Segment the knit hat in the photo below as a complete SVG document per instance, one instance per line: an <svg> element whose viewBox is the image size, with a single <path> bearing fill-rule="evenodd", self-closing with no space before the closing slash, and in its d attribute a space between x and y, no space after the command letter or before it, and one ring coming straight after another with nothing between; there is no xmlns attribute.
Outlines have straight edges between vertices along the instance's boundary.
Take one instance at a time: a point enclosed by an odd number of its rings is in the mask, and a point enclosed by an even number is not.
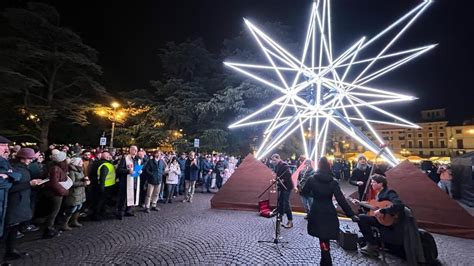
<svg viewBox="0 0 474 266"><path fill-rule="evenodd" d="M8 139L2 136L0 136L0 143L3 144L8 144L12 142Z"/></svg>
<svg viewBox="0 0 474 266"><path fill-rule="evenodd" d="M78 165L82 162L82 158L78 157L73 157L72 159L71 157L70 164L76 166L80 166Z"/></svg>
<svg viewBox="0 0 474 266"><path fill-rule="evenodd" d="M358 162L360 159L364 159L367 160L367 159L363 154L359 154L357 157Z"/></svg>
<svg viewBox="0 0 474 266"><path fill-rule="evenodd" d="M36 154L33 149L29 148L22 148L17 152L16 157L19 158L30 159L34 159L36 158Z"/></svg>
<svg viewBox="0 0 474 266"><path fill-rule="evenodd" d="M51 156L52 161L57 162L61 162L65 160L66 160L67 156L66 153L62 152L63 151L59 151L57 152L53 152L53 154Z"/></svg>

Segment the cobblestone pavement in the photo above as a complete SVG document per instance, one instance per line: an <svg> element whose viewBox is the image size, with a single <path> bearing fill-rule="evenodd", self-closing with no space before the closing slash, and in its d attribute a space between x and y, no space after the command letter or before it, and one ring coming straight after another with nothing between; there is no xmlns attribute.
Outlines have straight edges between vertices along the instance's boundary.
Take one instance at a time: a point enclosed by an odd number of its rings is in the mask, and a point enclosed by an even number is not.
<svg viewBox="0 0 474 266"><path fill-rule="evenodd" d="M283 256L279 255L273 243L257 243L258 240L271 240L272 236L274 220L260 217L254 212L231 211L210 209L209 201L212 195L197 193L193 203L175 202L171 204L160 204L161 211L148 214L139 211L136 217L124 217L124 221L110 220L98 222L84 222L83 228L64 233L59 237L47 240L39 239L40 233L27 236L18 247L22 250L29 252L31 256L19 261L15 261L13 265L34 265L125 264L142 265L165 264L317 264L319 260L318 240L306 234L306 222L300 214L295 217L295 227L291 229L282 229L283 240L290 242L282 247ZM472 264L474 260L474 241L471 240L435 235L439 250L441 262L446 265L465 265ZM334 265L381 265L380 261L367 258L356 252L346 252L335 243L331 243ZM387 254L387 260L390 265L404 265L400 259ZM341 222L352 227L353 223L346 221Z"/></svg>

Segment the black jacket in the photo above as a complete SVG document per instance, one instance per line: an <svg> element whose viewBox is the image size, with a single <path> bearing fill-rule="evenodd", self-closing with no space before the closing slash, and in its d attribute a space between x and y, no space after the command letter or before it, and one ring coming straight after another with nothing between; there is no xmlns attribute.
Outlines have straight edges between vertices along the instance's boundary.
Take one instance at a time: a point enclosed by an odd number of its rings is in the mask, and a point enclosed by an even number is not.
<svg viewBox="0 0 474 266"><path fill-rule="evenodd" d="M351 176L349 180L349 183L355 186L358 186L358 191L359 195L359 200L363 200L360 197L361 197L363 193L365 188L371 171L371 167L369 166L367 166L365 170L362 170L356 167L357 168L354 168ZM357 185L357 181L362 181L364 185L360 186Z"/></svg>
<svg viewBox="0 0 474 266"><path fill-rule="evenodd" d="M317 237L322 240L337 239L339 234L339 222L336 209L332 201L333 196L335 196L336 200L348 217L354 216L353 212L342 193L338 183L333 178L331 173L317 172L313 178L309 179L307 183L303 189L303 193L313 195L313 203L308 218L308 227L307 225L308 234Z"/></svg>
<svg viewBox="0 0 474 266"><path fill-rule="evenodd" d="M279 178L282 182L285 187L283 187L279 182L278 185L278 189L281 191L291 191L294 187L291 177L291 173L288 164L282 161L280 161L275 167L276 178Z"/></svg>
<svg viewBox="0 0 474 266"><path fill-rule="evenodd" d="M25 164L21 163L15 163L13 166L17 172L21 173L21 179L13 184L9 191L8 198L8 203L7 207L5 224L10 225L19 223L30 220L32 217L32 211L30 203L31 186L29 182L31 181L30 173Z"/></svg>

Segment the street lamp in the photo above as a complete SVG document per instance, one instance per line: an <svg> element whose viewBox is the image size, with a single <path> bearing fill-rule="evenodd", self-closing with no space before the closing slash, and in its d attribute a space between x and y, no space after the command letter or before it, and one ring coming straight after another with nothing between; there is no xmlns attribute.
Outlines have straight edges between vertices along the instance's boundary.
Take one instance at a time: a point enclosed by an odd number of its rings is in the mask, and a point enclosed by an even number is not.
<svg viewBox="0 0 474 266"><path fill-rule="evenodd" d="M111 105L113 109L112 120L111 138L110 143L110 148L113 148L114 134L115 128L116 116L120 116L121 114L119 113L118 115L116 112L117 108L120 107L120 104L116 102L112 102Z"/></svg>

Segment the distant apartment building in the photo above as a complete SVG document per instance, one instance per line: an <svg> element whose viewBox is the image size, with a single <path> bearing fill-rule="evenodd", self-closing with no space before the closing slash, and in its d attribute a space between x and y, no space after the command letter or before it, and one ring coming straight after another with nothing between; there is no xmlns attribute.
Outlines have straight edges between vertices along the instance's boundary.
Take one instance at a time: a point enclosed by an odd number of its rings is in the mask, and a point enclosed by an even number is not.
<svg viewBox="0 0 474 266"><path fill-rule="evenodd" d="M474 120L465 122L461 125L453 125L449 124L446 118L446 111L444 108L421 111L421 119L417 124L420 128L408 128L391 125L381 124L373 125L373 128L393 152L400 154L404 156L415 155L425 158L433 157L456 156L467 152L474 151ZM343 132L335 131L332 136L335 146L335 155L346 152L362 152L366 149ZM363 131L370 139L377 143L376 139L370 131L362 125L359 125L359 129Z"/></svg>
<svg viewBox="0 0 474 266"><path fill-rule="evenodd" d="M448 148L451 156L455 156L460 155L464 153L474 151L474 125L471 120L470 122L466 122L462 125L449 125L447 128Z"/></svg>

